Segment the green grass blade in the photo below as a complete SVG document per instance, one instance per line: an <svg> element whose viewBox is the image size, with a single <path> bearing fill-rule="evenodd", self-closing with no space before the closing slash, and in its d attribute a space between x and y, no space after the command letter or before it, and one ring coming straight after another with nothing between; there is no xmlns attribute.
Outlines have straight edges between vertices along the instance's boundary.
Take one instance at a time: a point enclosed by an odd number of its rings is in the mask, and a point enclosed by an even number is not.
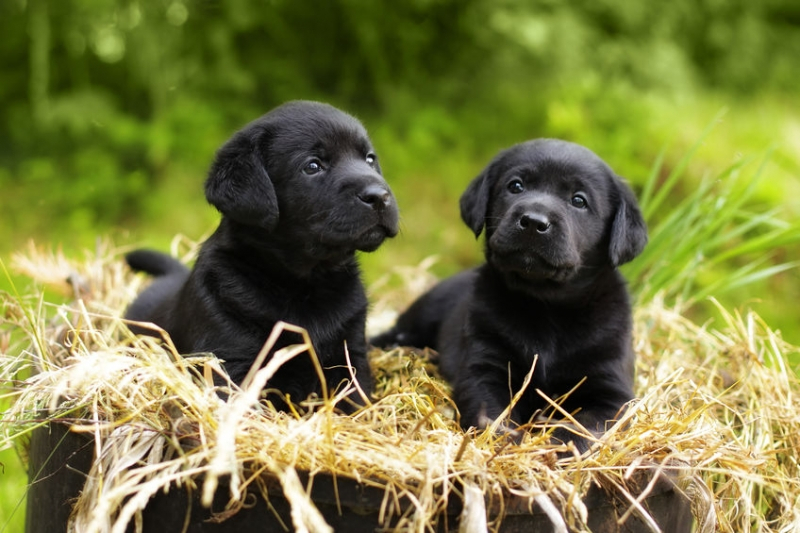
<svg viewBox="0 0 800 533"><path fill-rule="evenodd" d="M653 165L652 165L650 173L644 185L644 187L639 197L639 202L641 206L645 206L650 205L651 200L660 175L662 170L666 153L666 146L659 151L659 152Z"/></svg>
<svg viewBox="0 0 800 533"><path fill-rule="evenodd" d="M756 264L752 263L745 266L738 270L728 277L724 278L700 291L695 296L695 301L705 299L716 294L720 294L758 282L795 268L800 267L800 261L797 261L770 266L759 270L755 270Z"/></svg>
<svg viewBox="0 0 800 533"><path fill-rule="evenodd" d="M683 175L694 155L702 145L713 129L726 113L728 111L724 109L719 112L706 127L701 134L699 139L679 161L675 167L670 173L666 179L652 199L648 196L642 206L641 204L642 211L646 219L650 219L654 213L656 213L664 202L671 194L676 186L680 181Z"/></svg>
<svg viewBox="0 0 800 533"><path fill-rule="evenodd" d="M771 152L766 153L752 172L747 172L757 158L744 158L732 164L712 178L702 178L679 203L666 210L666 199L674 197L681 186L687 187L685 171L692 155L703 141L703 137L671 173L657 194L654 188L663 164L662 156L656 160L642 195L649 217L650 241L641 256L623 269L639 301L646 301L658 294L663 294L665 298L689 305L711 295L760 281L795 267L795 263L772 264L766 265L775 249L800 243L800 225L787 223L779 218L781 212L778 208L762 213L755 212L752 207ZM722 118L720 113L702 135L707 135L715 122Z"/></svg>

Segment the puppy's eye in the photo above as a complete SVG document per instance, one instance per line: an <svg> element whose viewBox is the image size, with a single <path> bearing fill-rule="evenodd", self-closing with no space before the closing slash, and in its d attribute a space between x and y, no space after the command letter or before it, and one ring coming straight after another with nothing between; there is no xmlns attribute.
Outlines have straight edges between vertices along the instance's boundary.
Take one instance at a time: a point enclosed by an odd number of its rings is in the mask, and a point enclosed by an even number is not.
<svg viewBox="0 0 800 533"><path fill-rule="evenodd" d="M524 191L524 185L520 179L515 179L508 183L507 187L508 191L514 194L518 194Z"/></svg>
<svg viewBox="0 0 800 533"><path fill-rule="evenodd" d="M377 163L377 155L373 153L369 153L366 157L366 161L368 165L373 166Z"/></svg>
<svg viewBox="0 0 800 533"><path fill-rule="evenodd" d="M586 198L580 194L575 194L571 199L571 205L577 208L582 209L586 208L588 205Z"/></svg>
<svg viewBox="0 0 800 533"><path fill-rule="evenodd" d="M310 161L309 161L303 169L303 172L308 175L313 175L318 173L322 171L323 169L321 162L315 159Z"/></svg>

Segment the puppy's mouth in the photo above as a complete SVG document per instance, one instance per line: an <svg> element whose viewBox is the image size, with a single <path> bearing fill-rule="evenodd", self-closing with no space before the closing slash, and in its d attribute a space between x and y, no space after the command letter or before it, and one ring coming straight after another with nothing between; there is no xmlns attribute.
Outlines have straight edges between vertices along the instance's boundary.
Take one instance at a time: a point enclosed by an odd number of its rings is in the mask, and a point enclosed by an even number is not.
<svg viewBox="0 0 800 533"><path fill-rule="evenodd" d="M356 251L370 252L374 251L388 238L394 237L397 233L397 228L394 226L378 223L365 226L340 228L338 231L331 231L324 235L318 242L329 250L339 250L343 252L352 253Z"/></svg>
<svg viewBox="0 0 800 533"><path fill-rule="evenodd" d="M389 227L382 224L378 224L368 228L354 239L355 249L360 251L369 252L375 251L386 239L394 237L397 233L396 227Z"/></svg>
<svg viewBox="0 0 800 533"><path fill-rule="evenodd" d="M573 276L575 271L575 267L556 267L548 266L530 270L524 269L512 268L505 271L521 280L532 282L539 282L550 281L560 283L568 282Z"/></svg>
<svg viewBox="0 0 800 533"><path fill-rule="evenodd" d="M522 281L531 282L553 282L564 283L569 281L578 270L578 265L570 261L553 261L538 254L534 254L527 251L516 253L492 253L489 259L495 268Z"/></svg>
<svg viewBox="0 0 800 533"><path fill-rule="evenodd" d="M358 251L371 252L376 250L386 239L396 236L398 232L398 215L396 207L392 204L383 209L363 209L363 204L350 208L339 206L335 210L319 211L313 214L310 221L311 233L319 237L317 242L327 247L352 252Z"/></svg>

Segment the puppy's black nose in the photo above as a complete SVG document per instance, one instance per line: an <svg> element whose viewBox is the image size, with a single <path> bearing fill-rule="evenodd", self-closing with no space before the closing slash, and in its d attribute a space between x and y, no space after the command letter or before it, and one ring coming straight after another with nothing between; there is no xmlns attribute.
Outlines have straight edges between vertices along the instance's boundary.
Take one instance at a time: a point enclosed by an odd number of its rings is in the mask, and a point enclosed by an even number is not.
<svg viewBox="0 0 800 533"><path fill-rule="evenodd" d="M549 220L546 216L539 213L533 213L529 212L522 215L518 221L518 227L522 230L526 230L531 229L543 234L548 232L551 228L551 224Z"/></svg>
<svg viewBox="0 0 800 533"><path fill-rule="evenodd" d="M387 189L379 185L369 185L358 194L358 198L364 203L370 206L374 209L382 209L387 206L388 206L391 201L391 195Z"/></svg>

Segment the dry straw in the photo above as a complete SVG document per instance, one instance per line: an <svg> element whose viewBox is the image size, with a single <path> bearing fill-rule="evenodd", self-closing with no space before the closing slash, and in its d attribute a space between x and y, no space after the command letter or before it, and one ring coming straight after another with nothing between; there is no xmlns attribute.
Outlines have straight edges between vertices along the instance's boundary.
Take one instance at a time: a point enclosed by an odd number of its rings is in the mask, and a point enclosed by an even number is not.
<svg viewBox="0 0 800 533"><path fill-rule="evenodd" d="M629 492L629 482L639 471L672 471L691 500L699 531L796 531L800 526L800 478L796 451L800 442L800 410L798 378L786 365L787 357L798 352L756 317L719 310L723 321L712 326L697 326L656 299L636 311L637 399L621 420L583 457L548 444L548 428L530 428L520 443L509 443L489 432L461 432L447 385L438 378L428 354L400 350L371 353L378 386L368 406L352 417L339 415L331 407L336 398L309 398L304 405L316 407L282 414L260 400L260 389L281 361L294 357L314 357L308 342L282 351L239 389L229 384L230 394L224 401L213 386L213 374L225 375L210 353L181 357L167 344L131 335L119 317L144 280L125 270L117 251L103 244L83 261L77 262L32 249L15 258L15 267L50 287L23 295L4 295L1 378L12 406L4 415L1 446L22 445L32 429L54 418L70 421L72 430L85 433L93 442L97 458L73 513L71 528L84 532L122 532L136 518L151 496L171 486L197 487L207 504L218 487L228 487L230 502L219 518L241 510L246 495L264 496L264 474L277 479L292 508L290 530L331 531L300 478L324 474L353 479L385 492L379 515L399 531L432 531L454 496L467 502L461 520L462 531L496 530L502 521L504 506L511 497L537 503L558 531L586 530L587 509L581 498L592 484L618 489L629 502L621 520L633 514L649 522L643 502L652 486ZM402 272L404 291L420 273ZM56 288L61 288L67 303L53 303ZM387 314L392 305L378 304Z"/></svg>

